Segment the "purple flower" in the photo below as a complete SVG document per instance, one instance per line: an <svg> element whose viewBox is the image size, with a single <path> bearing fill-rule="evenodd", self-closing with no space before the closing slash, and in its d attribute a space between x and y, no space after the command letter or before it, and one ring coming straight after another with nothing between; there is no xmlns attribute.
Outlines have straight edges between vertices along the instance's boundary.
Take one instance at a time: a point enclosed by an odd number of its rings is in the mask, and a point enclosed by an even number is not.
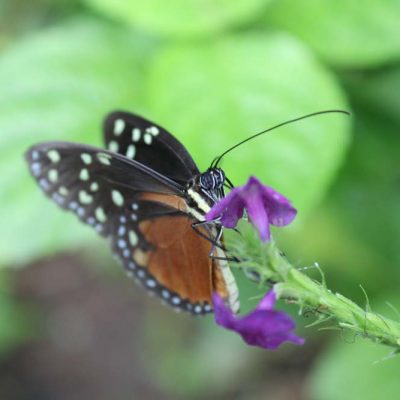
<svg viewBox="0 0 400 400"><path fill-rule="evenodd" d="M297 211L285 197L270 187L263 185L256 177L250 177L247 183L243 186L234 188L229 194L212 207L206 216L207 222L220 217L222 225L227 228L234 228L237 224L238 220L243 217L245 208L250 220L258 230L263 241L270 241L270 224L277 226L284 226L290 224L296 216Z"/></svg>
<svg viewBox="0 0 400 400"><path fill-rule="evenodd" d="M292 318L284 312L273 309L276 301L276 295L272 288L264 297L258 305L255 310L240 318L236 317L228 307L226 307L221 297L214 292L213 299L216 323L225 328L236 332L241 335L243 339L247 344L261 347L265 349L274 350L278 348L283 342L289 341L297 345L304 345L304 339L296 335L292 332L295 328L295 324Z"/></svg>

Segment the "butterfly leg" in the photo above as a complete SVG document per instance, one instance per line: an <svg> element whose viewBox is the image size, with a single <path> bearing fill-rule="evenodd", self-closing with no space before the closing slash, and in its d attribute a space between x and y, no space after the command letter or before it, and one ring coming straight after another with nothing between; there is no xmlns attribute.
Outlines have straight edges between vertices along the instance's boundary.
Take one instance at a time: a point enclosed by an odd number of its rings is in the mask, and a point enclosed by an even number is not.
<svg viewBox="0 0 400 400"><path fill-rule="evenodd" d="M205 221L200 221L192 224L193 229L202 237L211 243L212 247L209 253L209 257L213 259L220 260L230 261L234 261L238 262L239 260L235 257L236 258L221 257L217 257L212 255L214 252L216 247L226 252L226 248L222 245L220 240L222 236L223 230L222 226L218 228L218 233L214 238L213 235L210 231L209 222ZM197 229L197 226L204 226L207 230L211 236L206 235Z"/></svg>
<svg viewBox="0 0 400 400"><path fill-rule="evenodd" d="M225 252L227 251L225 247L221 245L221 238L223 233L223 229L221 225L217 228L218 230L217 234L214 239L211 238L212 234L209 229L210 228L208 224L208 222L197 222L192 225L198 226L199 225L205 226L205 227L209 232L211 237L207 237L196 229L194 228L196 232L197 232L204 237L209 241L211 242L213 246L212 247L209 253L209 257L214 260L221 260L231 262L239 262L239 259L235 257L223 257L213 256L216 246Z"/></svg>
<svg viewBox="0 0 400 400"><path fill-rule="evenodd" d="M214 237L209 229L209 223L206 221L198 221L200 222L196 222L192 223L192 227L195 231L195 232L208 241L213 245L212 249L213 251L215 247L217 247L225 251L224 247L223 247L219 241L221 235ZM210 236L206 235L197 228L200 226L204 226L207 231L208 231L209 235Z"/></svg>

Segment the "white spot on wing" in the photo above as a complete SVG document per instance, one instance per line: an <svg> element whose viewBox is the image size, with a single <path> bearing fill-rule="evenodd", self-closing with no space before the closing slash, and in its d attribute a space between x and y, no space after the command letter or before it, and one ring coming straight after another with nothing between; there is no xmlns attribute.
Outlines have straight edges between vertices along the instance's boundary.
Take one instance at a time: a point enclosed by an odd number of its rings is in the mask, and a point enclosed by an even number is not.
<svg viewBox="0 0 400 400"><path fill-rule="evenodd" d="M151 134L147 133L145 133L143 139L145 144L150 145L152 142L152 138L153 138Z"/></svg>
<svg viewBox="0 0 400 400"><path fill-rule="evenodd" d="M134 142L138 142L139 141L141 136L141 132L140 129L136 128L135 127L132 131L132 139Z"/></svg>
<svg viewBox="0 0 400 400"><path fill-rule="evenodd" d="M73 201L69 204L69 208L72 210L74 210L78 208L78 203L74 201Z"/></svg>
<svg viewBox="0 0 400 400"><path fill-rule="evenodd" d="M131 159L134 159L136 153L136 149L135 145L131 144L130 144L127 149L126 154L127 157Z"/></svg>
<svg viewBox="0 0 400 400"><path fill-rule="evenodd" d="M148 279L146 282L146 285L150 288L155 288L157 285L156 281L152 279Z"/></svg>
<svg viewBox="0 0 400 400"><path fill-rule="evenodd" d="M95 210L95 215L96 219L100 222L105 222L107 218L105 214L103 209L101 207L97 207Z"/></svg>
<svg viewBox="0 0 400 400"><path fill-rule="evenodd" d="M97 158L101 164L109 166L112 163L110 162L111 156L109 154L103 153L97 153Z"/></svg>
<svg viewBox="0 0 400 400"><path fill-rule="evenodd" d="M176 305L180 304L181 300L178 296L174 296L172 299L172 303Z"/></svg>
<svg viewBox="0 0 400 400"><path fill-rule="evenodd" d="M121 239L119 239L118 242L118 247L122 249L125 248L126 248L127 244L125 240Z"/></svg>
<svg viewBox="0 0 400 400"><path fill-rule="evenodd" d="M51 169L50 171L49 169L48 175L48 179L52 182L54 183L57 182L58 178L58 171L55 169Z"/></svg>
<svg viewBox="0 0 400 400"><path fill-rule="evenodd" d="M61 205L63 205L64 201L64 198L58 193L53 193L52 197L55 202Z"/></svg>
<svg viewBox="0 0 400 400"><path fill-rule="evenodd" d="M31 164L31 170L34 176L39 176L41 172L41 164L39 162L35 162Z"/></svg>
<svg viewBox="0 0 400 400"><path fill-rule="evenodd" d="M122 133L125 127L125 122L123 119L119 118L114 121L114 124L113 133L118 136Z"/></svg>
<svg viewBox="0 0 400 400"><path fill-rule="evenodd" d="M136 266L133 262L129 262L128 267L132 270L133 270L137 267Z"/></svg>
<svg viewBox="0 0 400 400"><path fill-rule="evenodd" d="M92 156L90 154L86 153L82 153L81 156L81 158L84 164L88 165L91 164L92 160Z"/></svg>
<svg viewBox="0 0 400 400"><path fill-rule="evenodd" d="M67 188L63 186L60 186L58 190L59 193L64 196L68 195L68 191L69 192Z"/></svg>
<svg viewBox="0 0 400 400"><path fill-rule="evenodd" d="M90 204L93 200L93 196L89 195L85 190L81 190L79 193L79 199L80 203L85 204Z"/></svg>
<svg viewBox="0 0 400 400"><path fill-rule="evenodd" d="M81 178L79 179L85 181L89 180L89 173L87 169L85 168L83 168L80 172L79 178Z"/></svg>
<svg viewBox="0 0 400 400"><path fill-rule="evenodd" d="M136 232L133 231L129 231L129 239L130 243L132 246L136 246L138 242L138 237L136 233Z"/></svg>
<svg viewBox="0 0 400 400"><path fill-rule="evenodd" d="M118 142L114 141L110 141L108 145L109 150L114 152L118 152L119 148L119 146Z"/></svg>
<svg viewBox="0 0 400 400"><path fill-rule="evenodd" d="M146 132L147 132L154 136L156 136L160 133L159 129L155 126L152 126L148 128L147 127Z"/></svg>
<svg viewBox="0 0 400 400"><path fill-rule="evenodd" d="M93 192L98 190L99 188L99 186L97 182L92 182L90 186L90 190Z"/></svg>
<svg viewBox="0 0 400 400"><path fill-rule="evenodd" d="M92 217L90 217L87 219L87 223L90 225L94 225L96 221L94 217L90 216Z"/></svg>
<svg viewBox="0 0 400 400"><path fill-rule="evenodd" d="M53 150L48 151L47 155L49 158L53 163L56 163L60 161L60 155L58 151L53 149Z"/></svg>
<svg viewBox="0 0 400 400"><path fill-rule="evenodd" d="M201 313L202 309L203 308L199 305L196 305L194 308L194 312L197 313Z"/></svg>
<svg viewBox="0 0 400 400"><path fill-rule="evenodd" d="M112 200L114 203L116 205L120 207L124 204L124 199L122 195L119 191L114 189L111 193Z"/></svg>

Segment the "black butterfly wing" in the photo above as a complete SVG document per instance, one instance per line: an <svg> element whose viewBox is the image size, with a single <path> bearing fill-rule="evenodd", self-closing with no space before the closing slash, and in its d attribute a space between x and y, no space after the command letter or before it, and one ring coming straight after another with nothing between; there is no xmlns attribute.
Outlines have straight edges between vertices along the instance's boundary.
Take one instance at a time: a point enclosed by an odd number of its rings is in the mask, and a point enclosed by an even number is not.
<svg viewBox="0 0 400 400"><path fill-rule="evenodd" d="M109 113L104 122L104 139L106 147L110 150L124 155L129 158L137 161L184 185L192 178L199 173L198 169L192 158L183 145L173 136L166 130L160 126L149 121L142 117L131 113L120 111Z"/></svg>
<svg viewBox="0 0 400 400"><path fill-rule="evenodd" d="M32 174L44 192L50 197L61 207L75 212L83 222L93 226L93 217L96 221L99 231L105 235L109 235L107 213L111 216L122 208L128 206L133 207L135 196L142 191L148 191L176 195L181 193L181 187L174 182L142 165L119 155L104 150L78 144L59 142L46 142L33 147L25 154Z"/></svg>
<svg viewBox="0 0 400 400"><path fill-rule="evenodd" d="M178 184L143 165L118 154L88 146L59 142L47 142L32 147L26 154L31 173L47 196L53 199L59 206L76 214L81 221L94 227L99 234L109 238L113 252L121 261L126 270L135 277L148 289L162 297L170 305L198 314L211 311L211 280L213 264L208 256L211 244L195 233L191 227L192 221L186 213L186 204L182 197L182 187Z"/></svg>

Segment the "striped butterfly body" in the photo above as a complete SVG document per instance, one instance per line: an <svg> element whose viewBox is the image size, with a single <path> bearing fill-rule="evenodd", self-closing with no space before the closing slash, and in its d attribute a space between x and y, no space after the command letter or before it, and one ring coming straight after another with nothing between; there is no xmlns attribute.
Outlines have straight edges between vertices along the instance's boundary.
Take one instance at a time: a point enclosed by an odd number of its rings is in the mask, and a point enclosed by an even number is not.
<svg viewBox="0 0 400 400"><path fill-rule="evenodd" d="M81 221L91 226L101 235L109 239L113 253L119 258L126 271L150 291L158 295L170 306L196 314L212 313L212 292L216 291L235 312L239 307L237 287L226 261L221 244L221 227L216 223L205 223L205 214L224 194L225 175L220 168L212 168L201 174L192 158L181 143L163 128L139 116L124 112L114 112L107 117L104 124L104 139L107 150L84 145L64 142L45 142L32 146L25 154L31 173L43 191L61 207L76 214Z"/></svg>

